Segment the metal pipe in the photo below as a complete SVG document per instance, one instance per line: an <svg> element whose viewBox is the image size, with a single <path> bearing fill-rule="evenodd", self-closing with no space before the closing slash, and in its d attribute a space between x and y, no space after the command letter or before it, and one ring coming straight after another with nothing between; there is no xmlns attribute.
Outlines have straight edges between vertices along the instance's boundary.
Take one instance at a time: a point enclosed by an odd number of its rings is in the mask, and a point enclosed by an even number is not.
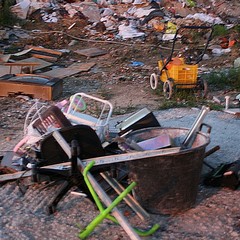
<svg viewBox="0 0 240 240"><path fill-rule="evenodd" d="M137 234L131 226L130 224L120 211L119 211L117 207L115 207L112 211L112 215L117 219L119 223L128 235L131 240L140 240L139 236ZM91 184L98 195L105 205L108 206L112 204L112 200L110 198L104 191L100 185L91 173L88 173L88 177ZM71 152L70 147L63 137L62 136L58 131L54 131L52 135L68 156L70 159L71 155ZM82 161L78 158L78 164L82 172L85 167Z"/></svg>
<svg viewBox="0 0 240 240"><path fill-rule="evenodd" d="M210 108L205 106L202 106L202 108L199 114L195 120L192 126L186 136L182 144L182 147L185 148L191 148L192 145L195 139L196 135L196 134L199 130L202 124L205 117L210 110Z"/></svg>

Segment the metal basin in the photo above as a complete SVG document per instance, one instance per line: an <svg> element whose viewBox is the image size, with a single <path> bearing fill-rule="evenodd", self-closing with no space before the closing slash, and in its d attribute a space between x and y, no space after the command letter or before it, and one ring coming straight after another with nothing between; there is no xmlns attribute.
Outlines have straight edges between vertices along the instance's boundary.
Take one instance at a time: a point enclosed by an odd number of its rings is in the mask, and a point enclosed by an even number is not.
<svg viewBox="0 0 240 240"><path fill-rule="evenodd" d="M195 140L191 148L182 150L178 153L160 156L137 161L128 161L130 179L137 182L137 186L134 188L135 194L137 199L144 208L151 213L164 214L174 214L188 209L194 206L197 197L198 187L206 146L210 143L210 139L209 135L201 132L198 132ZM126 137L138 142L164 134L168 134L172 140L172 146L180 146L181 142L188 133L189 129L181 128L147 128L132 132Z"/></svg>

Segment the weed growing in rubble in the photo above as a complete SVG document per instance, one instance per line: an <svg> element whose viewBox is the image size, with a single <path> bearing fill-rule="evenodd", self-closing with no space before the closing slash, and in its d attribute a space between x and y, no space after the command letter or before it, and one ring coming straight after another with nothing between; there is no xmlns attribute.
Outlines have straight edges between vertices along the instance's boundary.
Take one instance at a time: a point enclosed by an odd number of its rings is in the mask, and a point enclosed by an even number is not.
<svg viewBox="0 0 240 240"><path fill-rule="evenodd" d="M213 27L213 37L219 36L223 36L227 35L229 31L228 30L224 25L216 25L214 26Z"/></svg>
<svg viewBox="0 0 240 240"><path fill-rule="evenodd" d="M203 101L203 99L199 99L195 96L194 91L193 89L184 89L178 90L176 88L173 97L169 100L163 98L160 103L159 108L160 109L178 108L183 107L197 107L200 103L201 105L200 101Z"/></svg>
<svg viewBox="0 0 240 240"><path fill-rule="evenodd" d="M240 91L240 68L233 68L227 70L216 72L212 72L206 75L206 80L208 81L208 85L210 85L216 89L219 90L226 90L233 89L239 91Z"/></svg>
<svg viewBox="0 0 240 240"><path fill-rule="evenodd" d="M0 2L0 26L4 26L13 25L19 20L10 10L10 6L11 6L16 3L15 2L14 0L6 0L2 2Z"/></svg>
<svg viewBox="0 0 240 240"><path fill-rule="evenodd" d="M233 27L234 32L235 31L238 33L240 33L240 25L239 24Z"/></svg>
<svg viewBox="0 0 240 240"><path fill-rule="evenodd" d="M174 93L171 99L169 100L166 99L163 95L163 88L162 84L159 84L157 89L153 90L152 89L152 93L160 97L159 104L159 109L165 109L181 107L193 107L198 105L198 100L195 95L193 89L180 89L174 88Z"/></svg>

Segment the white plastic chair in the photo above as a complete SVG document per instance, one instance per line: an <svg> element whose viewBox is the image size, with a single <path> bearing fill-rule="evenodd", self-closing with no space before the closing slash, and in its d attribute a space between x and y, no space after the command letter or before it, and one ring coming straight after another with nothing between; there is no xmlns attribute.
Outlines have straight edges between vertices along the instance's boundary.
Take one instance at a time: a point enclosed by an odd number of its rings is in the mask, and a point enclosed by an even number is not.
<svg viewBox="0 0 240 240"><path fill-rule="evenodd" d="M66 112L64 112L65 115L70 121L73 125L80 124L84 124L89 126L93 128L96 132L101 140L104 141L109 127L109 120L112 114L113 108L112 104L108 101L83 93L76 93L70 98L70 102Z"/></svg>

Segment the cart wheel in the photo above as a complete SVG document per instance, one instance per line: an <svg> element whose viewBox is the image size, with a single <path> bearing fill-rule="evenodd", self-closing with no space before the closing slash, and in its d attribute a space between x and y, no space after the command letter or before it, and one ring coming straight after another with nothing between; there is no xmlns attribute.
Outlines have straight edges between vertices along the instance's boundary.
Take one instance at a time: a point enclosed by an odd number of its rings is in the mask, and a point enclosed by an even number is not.
<svg viewBox="0 0 240 240"><path fill-rule="evenodd" d="M170 79L169 77L169 79L165 81L163 85L163 89L164 95L166 99L171 99L171 98L173 94L173 81L174 83L173 79Z"/></svg>
<svg viewBox="0 0 240 240"><path fill-rule="evenodd" d="M199 80L198 92L198 96L204 98L206 98L208 94L208 85L206 80Z"/></svg>
<svg viewBox="0 0 240 240"><path fill-rule="evenodd" d="M157 88L158 82L158 75L154 73L152 73L150 77L150 85L153 90L155 90Z"/></svg>

